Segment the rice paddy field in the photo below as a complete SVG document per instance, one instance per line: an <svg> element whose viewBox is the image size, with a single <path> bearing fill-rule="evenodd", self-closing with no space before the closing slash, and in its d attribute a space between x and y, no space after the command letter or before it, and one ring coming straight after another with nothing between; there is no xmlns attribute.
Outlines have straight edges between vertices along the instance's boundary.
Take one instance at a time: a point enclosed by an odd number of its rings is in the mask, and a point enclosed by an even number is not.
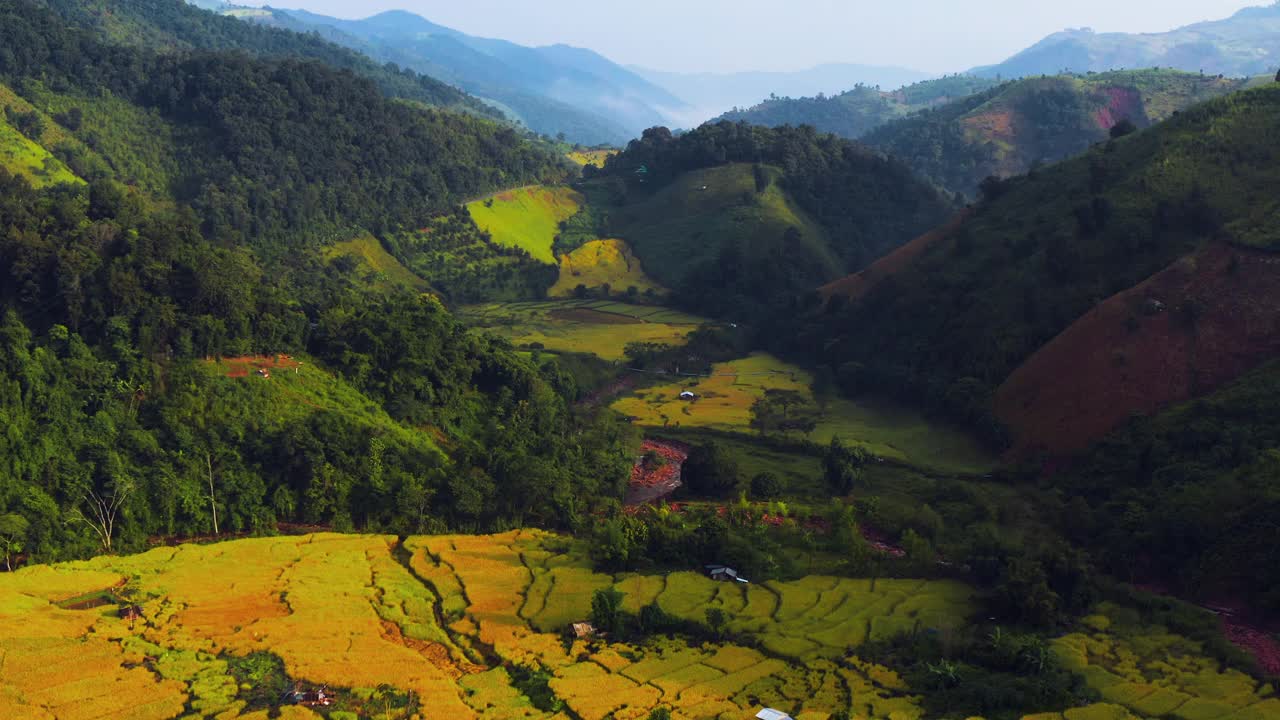
<svg viewBox="0 0 1280 720"><path fill-rule="evenodd" d="M582 285L589 289L598 289L608 284L613 292L623 293L634 287L638 293L650 292L664 296L668 292L646 275L639 260L625 241L611 239L590 241L574 251L560 257L560 272L557 283L547 292L549 297L571 297L578 286Z"/></svg>
<svg viewBox="0 0 1280 720"><path fill-rule="evenodd" d="M1200 645L1192 640L1170 633L1165 628L1139 626L1128 610L1104 604L1095 615L1085 619L1086 629L1056 640L1054 650L1064 668L1082 674L1116 715L1095 714L1088 717L1066 713L1066 720L1079 720L1130 715L1143 718L1178 720L1260 720L1280 717L1280 700L1272 686L1260 684L1250 676L1233 669L1223 669L1217 661L1205 656ZM1061 714L1039 716L1045 720L1057 720Z"/></svg>
<svg viewBox="0 0 1280 720"><path fill-rule="evenodd" d="M615 403L612 407L643 425L656 428L704 429L743 434L756 434L750 425L752 405L770 390L795 391L813 401L811 374L768 354L756 353L746 358L716 365L708 377L689 378L681 382L641 389ZM968 435L956 429L930 422L916 412L888 403L833 398L827 404L815 429L804 438L824 445L837 436L847 443L860 445L877 456L946 472L982 473L994 466L995 460ZM687 390L699 396L695 402L681 401L680 394Z"/></svg>
<svg viewBox="0 0 1280 720"><path fill-rule="evenodd" d="M634 305L606 300L559 300L517 303L486 304L461 308L458 315L470 325L496 334L509 340L518 347L540 346L553 352L588 353L610 361L622 360L627 343L636 342L660 343L679 346L686 342L688 334L707 321L702 318L655 306Z"/></svg>
<svg viewBox="0 0 1280 720"><path fill-rule="evenodd" d="M557 264L552 247L561 222L577 213L584 201L579 193L566 187L531 186L504 192L470 203L467 207L473 219L482 230L490 234L494 242L502 246L522 248L538 261L548 264Z"/></svg>
<svg viewBox="0 0 1280 720"><path fill-rule="evenodd" d="M914 629L943 629L964 623L973 610L972 589L951 581L869 580L823 577L747 586L715 583L695 573L609 576L591 571L583 544L541 531L516 531L490 536L395 537L324 534L159 548L140 555L25 568L0 578L0 717L23 719L317 718L309 709L273 707L229 669L239 657L268 654L280 659L289 682L329 686L341 699L367 697L379 687L421 699L402 711L328 712L329 718L563 718L637 720L661 707L677 718L747 719L764 706L781 708L800 720L825 720L840 710L860 719L923 720L920 699L895 672L857 658L861 643ZM1089 620L1091 630L1056 640L1056 653L1102 691L1107 703L1034 717L1040 720L1083 720L1140 717L1192 720L1257 720L1278 717L1273 689L1234 671L1222 672L1185 639L1145 629L1140 633L1116 630L1105 614ZM633 612L652 602L685 620L701 623L709 606L725 609L733 642L692 642L664 636L636 644L569 639L565 627L588 617L593 591L612 586L625 593L624 608ZM516 678L532 670L541 673L557 707L536 706ZM125 595L143 611L136 624L118 617L117 606L83 599Z"/></svg>

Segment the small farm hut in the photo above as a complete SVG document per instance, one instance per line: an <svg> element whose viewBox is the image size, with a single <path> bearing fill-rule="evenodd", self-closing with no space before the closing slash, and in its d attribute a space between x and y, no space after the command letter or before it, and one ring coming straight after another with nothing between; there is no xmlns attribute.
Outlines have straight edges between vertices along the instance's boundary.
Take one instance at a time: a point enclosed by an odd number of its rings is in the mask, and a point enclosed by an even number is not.
<svg viewBox="0 0 1280 720"><path fill-rule="evenodd" d="M792 720L791 716L781 711L770 708L766 708L757 713L755 717L759 720Z"/></svg>
<svg viewBox="0 0 1280 720"><path fill-rule="evenodd" d="M684 391L680 393L679 398L684 401L693 401L697 399L696 393L689 391Z"/></svg>
<svg viewBox="0 0 1280 720"><path fill-rule="evenodd" d="M572 624L571 628L574 635L577 639L591 639L597 636L598 633L596 629L591 623L580 622Z"/></svg>
<svg viewBox="0 0 1280 720"><path fill-rule="evenodd" d="M745 584L750 582L746 579L741 577L735 569L721 565L708 565L704 568L707 576L712 580L726 582L733 582Z"/></svg>

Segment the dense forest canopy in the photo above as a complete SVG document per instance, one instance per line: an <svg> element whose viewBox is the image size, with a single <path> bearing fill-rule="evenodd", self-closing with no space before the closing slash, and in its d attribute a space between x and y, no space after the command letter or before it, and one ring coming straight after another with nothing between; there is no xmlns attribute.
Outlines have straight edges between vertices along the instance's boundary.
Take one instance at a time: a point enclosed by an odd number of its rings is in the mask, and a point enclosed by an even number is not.
<svg viewBox="0 0 1280 720"><path fill-rule="evenodd" d="M766 192L774 181L771 167L779 170L778 186L826 235L824 251L838 259L840 272L856 270L919 233L941 222L950 211L950 202L916 177L904 166L849 141L817 132L810 127L773 129L723 121L676 136L663 127L648 130L621 153L611 157L601 173L588 168L587 177L604 177L607 187L622 187L624 202L643 201L692 171L735 164L751 164L755 181L754 195ZM765 251L746 251L730 238L692 239L688 242L719 243L715 258L691 268L680 292L685 303L697 309L716 314L779 303L792 304L832 277L825 276L821 259L801 245L800 231L792 226Z"/></svg>
<svg viewBox="0 0 1280 720"><path fill-rule="evenodd" d="M279 521L412 533L450 527L482 529L524 523L574 528L594 503L618 495L628 467L633 433L611 418L574 412L577 384L552 361L532 363L503 343L468 333L433 296L370 288L341 263L326 262L318 245L366 230L416 229L442 222L466 196L562 173L561 161L504 125L385 97L371 81L314 61L202 50L159 53L110 43L29 2L0 2L0 79L16 92L68 110L54 116L9 108L26 133L48 143L87 181L36 187L0 167L0 416L6 429L0 453L0 516L20 515L27 527L5 543L33 560L142 548L148 536L271 531ZM130 185L120 168L145 166L137 126L164 130L152 148L172 161L170 181ZM237 376L234 357L291 357L274 378ZM471 238L471 225L450 231Z"/></svg>
<svg viewBox="0 0 1280 720"><path fill-rule="evenodd" d="M66 24L95 32L113 44L122 44L163 52L196 50L239 51L257 56L314 60L334 68L347 70L373 81L386 95L457 109L497 119L503 117L500 112L440 80L400 68L392 64L379 65L367 57L311 34L262 27L200 9L183 0L44 0L41 4L57 13Z"/></svg>

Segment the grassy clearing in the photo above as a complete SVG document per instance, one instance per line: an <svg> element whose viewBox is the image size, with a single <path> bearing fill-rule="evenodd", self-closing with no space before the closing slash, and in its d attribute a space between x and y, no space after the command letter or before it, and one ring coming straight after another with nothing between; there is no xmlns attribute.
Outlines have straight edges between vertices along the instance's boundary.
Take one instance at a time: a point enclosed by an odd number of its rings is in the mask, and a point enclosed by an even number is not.
<svg viewBox="0 0 1280 720"><path fill-rule="evenodd" d="M43 147L24 136L0 115L0 165L13 174L22 176L28 179L34 187L41 188L59 184L83 184L83 180L79 178Z"/></svg>
<svg viewBox="0 0 1280 720"><path fill-rule="evenodd" d="M647 276L628 244L622 240L593 240L574 251L560 257L560 274L557 282L548 292L548 297L571 297L579 285L595 290L608 284L613 292L629 292L634 287L637 293L665 295L667 291Z"/></svg>
<svg viewBox="0 0 1280 720"><path fill-rule="evenodd" d="M567 157L576 164L582 166L591 165L599 168L603 168L607 159L619 152L615 150L590 150L576 151L576 150L567 154Z"/></svg>
<svg viewBox="0 0 1280 720"><path fill-rule="evenodd" d="M610 361L623 359L626 345L635 341L682 346L690 332L706 321L702 318L651 306L640 306L601 300L563 300L556 301L480 305L461 308L460 315L465 322L508 339L519 347L538 345L553 352L588 353Z"/></svg>
<svg viewBox="0 0 1280 720"><path fill-rule="evenodd" d="M750 425L752 405L770 390L796 391L812 401L812 377L805 371L761 352L741 360L715 365L710 377L689 379L684 382L641 389L615 403L613 408L649 427L710 430L744 434L756 434ZM828 402L814 431L803 438L823 445L834 437L860 445L878 456L950 472L981 473L993 466L995 459L983 451L975 440L954 429L932 423L911 410L881 401L852 401L836 397ZM680 401L680 393L689 389L699 396L695 402Z"/></svg>
<svg viewBox="0 0 1280 720"><path fill-rule="evenodd" d="M393 420L380 405L330 373L318 367L308 358L281 360L275 358L249 359L224 359L202 361L201 368L209 377L207 382L218 383L218 390L210 390L227 401L228 406L247 408L259 416L263 425L282 426L305 421L308 417L317 413L338 413L386 438L438 452L438 446L429 434L410 428ZM269 379L257 375L255 367L268 367L271 373Z"/></svg>
<svg viewBox="0 0 1280 720"><path fill-rule="evenodd" d="M357 263L356 272L372 286L381 289L406 288L422 292L429 290L430 286L426 281L408 269L383 248L382 244L372 235L366 234L354 239L331 246L324 251L325 259L331 262L339 258L351 258Z"/></svg>
<svg viewBox="0 0 1280 720"><path fill-rule="evenodd" d="M147 111L111 94L90 95L71 92L53 92L37 83L30 83L27 100L47 118L42 144L51 149L66 147L79 158L77 162L85 167L90 176L101 174L113 176L122 183L140 188L154 198L167 198L173 193L172 185L182 174L172 126L157 114ZM53 118L60 117L78 109L83 117L81 127L72 131L57 125ZM12 98L4 97L0 103L9 103Z"/></svg>
<svg viewBox="0 0 1280 720"><path fill-rule="evenodd" d="M502 246L522 248L535 259L546 264L556 264L552 246L560 224L577 213L583 202L582 196L569 188L559 187L532 186L504 192L488 198L468 204L468 209L477 225L492 236L494 242Z"/></svg>

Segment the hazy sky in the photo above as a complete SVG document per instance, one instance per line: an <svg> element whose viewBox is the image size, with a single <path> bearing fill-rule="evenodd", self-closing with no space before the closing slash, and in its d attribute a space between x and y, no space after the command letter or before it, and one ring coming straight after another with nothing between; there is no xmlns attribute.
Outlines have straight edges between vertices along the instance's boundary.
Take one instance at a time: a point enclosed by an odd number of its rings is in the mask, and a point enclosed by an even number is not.
<svg viewBox="0 0 1280 720"><path fill-rule="evenodd" d="M641 0L632 3L619 0L270 0L271 6L306 9L338 17L364 17L388 9L407 9L441 24L475 35L501 38L528 45L563 43L592 48L618 62L666 70L694 71L795 70L826 62L848 62L901 66L941 73L997 62L1048 34L1069 27L1091 27L1098 31L1156 32L1202 20L1222 18L1247 5L1269 4L1271 0L954 0Z"/></svg>

